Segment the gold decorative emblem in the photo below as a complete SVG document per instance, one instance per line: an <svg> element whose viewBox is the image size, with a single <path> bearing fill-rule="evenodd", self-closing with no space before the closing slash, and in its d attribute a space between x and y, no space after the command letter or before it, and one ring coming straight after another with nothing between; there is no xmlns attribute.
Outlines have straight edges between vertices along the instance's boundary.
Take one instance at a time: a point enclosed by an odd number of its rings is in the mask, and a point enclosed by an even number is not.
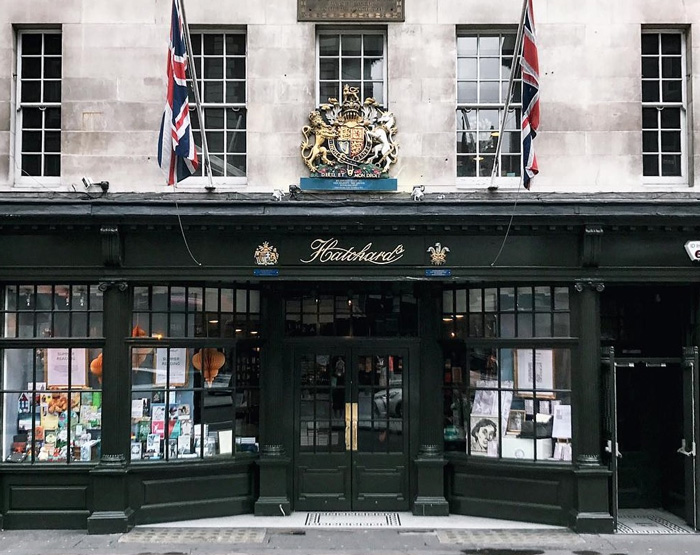
<svg viewBox="0 0 700 555"><path fill-rule="evenodd" d="M266 241L256 249L254 256L257 265L262 266L272 266L277 264L279 257L277 249Z"/></svg>
<svg viewBox="0 0 700 555"><path fill-rule="evenodd" d="M444 247L438 242L433 246L429 247L426 251L430 253L431 265L442 265L446 263L447 255L450 251L449 247Z"/></svg>
<svg viewBox="0 0 700 555"><path fill-rule="evenodd" d="M394 115L377 104L373 98L367 98L362 104L359 99L359 88L344 85L342 105L336 98L328 98L328 104L323 104L309 114L309 124L302 128L303 140L301 147L301 156L313 177L346 178L387 178L389 167L397 161L397 144L393 139L397 131Z"/></svg>

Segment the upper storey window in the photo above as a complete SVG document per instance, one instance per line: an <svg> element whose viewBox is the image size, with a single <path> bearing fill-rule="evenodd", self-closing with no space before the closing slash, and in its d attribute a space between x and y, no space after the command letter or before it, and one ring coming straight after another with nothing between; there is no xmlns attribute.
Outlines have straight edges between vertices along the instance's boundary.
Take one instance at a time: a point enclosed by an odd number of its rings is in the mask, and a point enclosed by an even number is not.
<svg viewBox="0 0 700 555"><path fill-rule="evenodd" d="M246 82L246 35L242 32L202 32L192 34L193 65L196 69L212 172L214 180L218 183L229 184L244 183L247 172L247 142L246 131L247 127ZM197 111L192 108L191 116L195 141L196 145L202 145L201 132L202 128ZM201 176L205 164L201 164L196 175ZM189 98L193 100L194 94L190 93Z"/></svg>
<svg viewBox="0 0 700 555"><path fill-rule="evenodd" d="M15 168L16 179L20 183L31 183L39 180L43 182L58 181L61 171L61 90L62 68L62 34L58 31L48 31L32 30L18 33L17 92L18 99Z"/></svg>
<svg viewBox="0 0 700 555"><path fill-rule="evenodd" d="M642 33L642 83L643 173L646 182L683 183L687 182L686 101L686 88L684 79L685 57L685 36L679 31L664 31Z"/></svg>
<svg viewBox="0 0 700 555"><path fill-rule="evenodd" d="M500 126L506 104L510 74L514 59L516 33L488 33L462 34L457 37L457 96L456 129L457 177L474 178L489 178L493 170ZM521 108L521 90L520 69L515 76L513 93L505 123L500 155L500 177L511 177L518 178L521 174L521 141L520 130Z"/></svg>
<svg viewBox="0 0 700 555"><path fill-rule="evenodd" d="M328 102L329 98L342 99L342 92L345 85L359 88L361 102L368 98L374 98L378 104L385 105L387 100L386 91L386 83L385 34L381 32L358 32L323 32L318 35L317 44L318 66L317 95L319 104Z"/></svg>

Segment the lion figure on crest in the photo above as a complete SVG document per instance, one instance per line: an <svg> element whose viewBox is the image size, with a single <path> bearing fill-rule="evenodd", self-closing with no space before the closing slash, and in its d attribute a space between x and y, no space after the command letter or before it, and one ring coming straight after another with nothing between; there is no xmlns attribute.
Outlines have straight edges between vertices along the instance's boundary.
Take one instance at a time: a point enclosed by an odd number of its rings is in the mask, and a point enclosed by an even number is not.
<svg viewBox="0 0 700 555"><path fill-rule="evenodd" d="M312 125L307 125L302 128L302 132L304 139L301 145L301 154L307 167L313 172L317 171L316 161L320 158L321 162L327 165L335 165L328 157L328 149L322 144L328 139L332 139L337 137L337 130L333 127L325 122L319 111L315 110L309 114L309 120ZM310 137L313 134L316 139L312 141Z"/></svg>

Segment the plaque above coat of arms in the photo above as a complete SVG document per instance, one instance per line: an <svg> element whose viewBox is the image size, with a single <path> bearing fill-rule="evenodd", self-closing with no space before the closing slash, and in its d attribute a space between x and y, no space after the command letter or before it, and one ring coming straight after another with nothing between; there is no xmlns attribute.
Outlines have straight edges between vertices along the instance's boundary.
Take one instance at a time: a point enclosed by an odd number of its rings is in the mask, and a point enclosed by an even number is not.
<svg viewBox="0 0 700 555"><path fill-rule="evenodd" d="M374 98L368 98L362 103L359 98L359 88L344 85L342 103L334 98L329 98L327 104L322 104L309 114L309 124L302 128L303 140L301 146L301 155L313 178L355 178L359 179L378 178L387 178L390 167L397 161L397 144L394 139L397 130L394 115L375 102Z"/></svg>

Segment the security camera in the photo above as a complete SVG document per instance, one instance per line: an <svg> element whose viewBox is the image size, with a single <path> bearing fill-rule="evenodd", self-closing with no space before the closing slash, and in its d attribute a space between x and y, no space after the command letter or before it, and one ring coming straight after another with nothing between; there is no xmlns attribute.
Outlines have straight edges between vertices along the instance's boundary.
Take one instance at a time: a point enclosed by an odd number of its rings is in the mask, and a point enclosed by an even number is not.
<svg viewBox="0 0 700 555"><path fill-rule="evenodd" d="M93 186L94 185L93 181L89 178L87 177L83 177L82 179L83 185L84 183L85 188L89 188Z"/></svg>

